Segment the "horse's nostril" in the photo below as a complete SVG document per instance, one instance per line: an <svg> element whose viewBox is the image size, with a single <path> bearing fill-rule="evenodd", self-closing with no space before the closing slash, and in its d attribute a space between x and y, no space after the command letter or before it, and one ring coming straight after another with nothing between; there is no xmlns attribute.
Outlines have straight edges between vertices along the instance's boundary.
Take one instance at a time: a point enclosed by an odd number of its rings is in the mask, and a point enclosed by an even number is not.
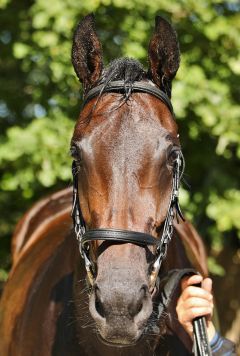
<svg viewBox="0 0 240 356"><path fill-rule="evenodd" d="M140 292L143 297L143 298L147 296L148 292L149 292L148 288L149 287L145 284L141 287Z"/></svg>
<svg viewBox="0 0 240 356"><path fill-rule="evenodd" d="M137 314L140 313L143 307L143 303L140 303L137 310Z"/></svg>
<svg viewBox="0 0 240 356"><path fill-rule="evenodd" d="M148 290L148 289L147 285L143 285L140 289L139 291L138 298L133 301L129 306L128 311L129 309L129 313L133 318L135 317L141 312L144 307L145 303L147 302Z"/></svg>
<svg viewBox="0 0 240 356"><path fill-rule="evenodd" d="M95 287L95 308L98 313L101 317L105 318L105 313L103 303L101 302L100 295L100 291L98 287Z"/></svg>

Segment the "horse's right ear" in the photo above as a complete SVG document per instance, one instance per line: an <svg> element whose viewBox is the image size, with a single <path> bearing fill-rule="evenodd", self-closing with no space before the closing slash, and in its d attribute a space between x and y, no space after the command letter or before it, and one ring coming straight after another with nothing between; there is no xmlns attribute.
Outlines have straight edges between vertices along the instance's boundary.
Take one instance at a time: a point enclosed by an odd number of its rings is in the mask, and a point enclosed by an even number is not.
<svg viewBox="0 0 240 356"><path fill-rule="evenodd" d="M88 91L97 82L101 75L103 66L102 51L101 44L97 36L95 29L94 14L89 14L79 23L74 34L73 40L72 53L72 63L75 71L80 81L83 83L84 91Z"/></svg>

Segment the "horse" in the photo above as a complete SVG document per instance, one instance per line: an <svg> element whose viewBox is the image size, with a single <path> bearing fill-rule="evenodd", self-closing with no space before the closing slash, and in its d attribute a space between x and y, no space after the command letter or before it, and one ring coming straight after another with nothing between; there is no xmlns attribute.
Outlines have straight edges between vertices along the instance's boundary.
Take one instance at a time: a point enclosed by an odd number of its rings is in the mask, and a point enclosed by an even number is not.
<svg viewBox="0 0 240 356"><path fill-rule="evenodd" d="M103 64L101 44L96 33L93 15L87 15L78 25L73 38L72 61L76 73L83 86L84 103L73 133L70 150L73 158L73 197L71 187L55 193L35 204L18 223L12 241L13 264L2 296L0 308L0 327L1 333L0 354L5 356L96 355L159 355L172 354L185 355L191 353L192 341L177 320L175 308L180 291L177 285L160 317L157 307L165 278L169 271L193 267L206 277L208 273L204 246L200 237L190 222L183 220L178 201L178 192L184 161L181 150L177 126L171 102L171 85L180 64L180 52L176 33L170 24L160 16L156 17L154 31L148 47L149 68L147 72L138 61L128 58L120 58L113 61L105 68Z"/></svg>

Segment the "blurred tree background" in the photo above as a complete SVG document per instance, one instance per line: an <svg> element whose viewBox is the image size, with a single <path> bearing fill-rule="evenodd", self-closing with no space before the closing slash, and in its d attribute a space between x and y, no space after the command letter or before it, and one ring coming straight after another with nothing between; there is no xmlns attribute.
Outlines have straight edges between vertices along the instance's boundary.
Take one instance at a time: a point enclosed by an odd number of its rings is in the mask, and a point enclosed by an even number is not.
<svg viewBox="0 0 240 356"><path fill-rule="evenodd" d="M240 130L238 101L240 97L239 77L240 73L240 1L202 0L157 0L150 2L138 0L0 0L0 82L0 187L1 191L0 202L0 278L3 283L10 267L10 240L15 224L26 210L39 198L71 184L71 160L68 153L71 134L81 106L81 90L71 65L70 55L73 30L79 20L89 12L95 12L98 32L102 42L106 64L115 57L126 56L137 58L146 66L148 41L154 26L155 15L159 14L170 20L177 30L182 54L180 69L173 85L173 102L179 127L183 151L186 161L186 179L191 187L182 186L181 198L186 216L192 221L205 240L209 256L209 267L215 279L215 288L221 316L224 320L223 331L229 335L236 332L236 325L240 325L240 307L234 282L239 277L240 249L240 192L238 188L240 177L239 165L240 149ZM227 305L229 309L220 309Z"/></svg>

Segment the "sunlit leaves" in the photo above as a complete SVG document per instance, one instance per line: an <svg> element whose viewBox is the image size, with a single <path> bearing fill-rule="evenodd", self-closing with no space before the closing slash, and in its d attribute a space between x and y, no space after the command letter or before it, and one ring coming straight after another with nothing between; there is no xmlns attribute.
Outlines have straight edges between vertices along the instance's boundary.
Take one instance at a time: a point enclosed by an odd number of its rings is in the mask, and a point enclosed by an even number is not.
<svg viewBox="0 0 240 356"><path fill-rule="evenodd" d="M4 9L6 7L10 0L0 0L0 9Z"/></svg>
<svg viewBox="0 0 240 356"><path fill-rule="evenodd" d="M73 126L72 122L59 114L53 114L51 118L42 118L34 121L29 125L27 130L19 127L13 127L8 130L7 135L7 140L1 145L0 152L0 163L2 167L8 166L8 170L3 175L0 185L3 190L15 190L19 188L31 195L35 194L32 185L37 183L45 187L49 187L54 185L60 179L64 181L70 180L71 176L71 171L68 167L70 164L70 159L68 155L69 143ZM16 172L13 171L16 166Z"/></svg>
<svg viewBox="0 0 240 356"><path fill-rule="evenodd" d="M13 49L13 51L15 58L20 59L24 58L25 57L27 56L30 51L31 50L29 46L28 46L23 43L15 43Z"/></svg>
<svg viewBox="0 0 240 356"><path fill-rule="evenodd" d="M227 273L226 272L222 266L218 264L214 258L212 257L208 257L208 267L212 274L214 274L219 276L223 276Z"/></svg>
<svg viewBox="0 0 240 356"><path fill-rule="evenodd" d="M207 212L208 216L216 221L217 227L221 232L228 231L234 228L240 231L240 191L232 189L225 192L223 197L215 196L217 195L212 195L209 206L207 208ZM239 236L240 239L240 233Z"/></svg>

